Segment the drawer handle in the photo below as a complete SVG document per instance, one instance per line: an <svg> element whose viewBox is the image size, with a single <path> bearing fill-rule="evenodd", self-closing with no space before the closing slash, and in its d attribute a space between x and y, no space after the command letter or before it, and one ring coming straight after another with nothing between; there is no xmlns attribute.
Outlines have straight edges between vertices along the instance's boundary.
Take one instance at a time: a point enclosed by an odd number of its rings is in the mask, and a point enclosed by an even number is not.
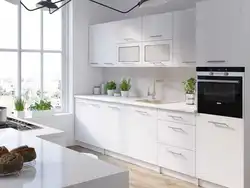
<svg viewBox="0 0 250 188"><path fill-rule="evenodd" d="M154 35L150 36L150 38L159 38L163 36L161 35Z"/></svg>
<svg viewBox="0 0 250 188"><path fill-rule="evenodd" d="M223 60L209 60L211 61L207 61L207 63L225 63L227 61Z"/></svg>
<svg viewBox="0 0 250 188"><path fill-rule="evenodd" d="M112 63L103 63L106 65L115 65Z"/></svg>
<svg viewBox="0 0 250 188"><path fill-rule="evenodd" d="M182 120L184 119L180 116L176 116L170 115L168 116L175 120Z"/></svg>
<svg viewBox="0 0 250 188"><path fill-rule="evenodd" d="M133 41L135 39L131 38L124 38L125 41Z"/></svg>
<svg viewBox="0 0 250 188"><path fill-rule="evenodd" d="M159 65L165 65L161 62L155 62L152 64L157 65L161 66Z"/></svg>
<svg viewBox="0 0 250 188"><path fill-rule="evenodd" d="M92 65L97 65L99 63L89 63Z"/></svg>
<svg viewBox="0 0 250 188"><path fill-rule="evenodd" d="M100 108L100 105L96 104L92 104L90 105L96 108Z"/></svg>
<svg viewBox="0 0 250 188"><path fill-rule="evenodd" d="M168 126L168 128L175 130L173 131L177 131L186 132L181 128L180 128Z"/></svg>
<svg viewBox="0 0 250 188"><path fill-rule="evenodd" d="M221 123L212 121L208 121L208 123L214 124L216 127L225 128L230 128L229 125L228 125L225 123Z"/></svg>
<svg viewBox="0 0 250 188"><path fill-rule="evenodd" d="M145 115L146 116L147 115L148 116L150 115L146 112L137 110L135 111L141 114L141 115Z"/></svg>
<svg viewBox="0 0 250 188"><path fill-rule="evenodd" d="M174 155L183 156L183 154L181 153L179 153L168 150L168 152Z"/></svg>
<svg viewBox="0 0 250 188"><path fill-rule="evenodd" d="M120 110L120 108L112 106L108 106L110 109L115 110Z"/></svg>

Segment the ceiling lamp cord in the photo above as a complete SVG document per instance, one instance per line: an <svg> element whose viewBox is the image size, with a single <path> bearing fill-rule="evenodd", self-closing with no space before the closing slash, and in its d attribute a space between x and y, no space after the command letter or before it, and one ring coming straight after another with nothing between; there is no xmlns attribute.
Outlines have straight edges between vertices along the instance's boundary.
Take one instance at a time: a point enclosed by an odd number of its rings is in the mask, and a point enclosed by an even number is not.
<svg viewBox="0 0 250 188"><path fill-rule="evenodd" d="M26 10L31 11L35 11L43 8L47 8L49 9L49 13L51 14L55 13L55 12L63 7L72 1L73 0L69 0L58 7L56 4L62 2L66 1L64 0L60 0L55 2L51 2L51 0L44 0L38 3L39 7L32 9L30 9L20 1L21 4ZM123 11L104 4L96 1L94 0L88 0L91 2L107 8L120 13L125 14L126 14L132 11L136 8L141 6L144 3L150 0L141 0L134 6L126 11Z"/></svg>

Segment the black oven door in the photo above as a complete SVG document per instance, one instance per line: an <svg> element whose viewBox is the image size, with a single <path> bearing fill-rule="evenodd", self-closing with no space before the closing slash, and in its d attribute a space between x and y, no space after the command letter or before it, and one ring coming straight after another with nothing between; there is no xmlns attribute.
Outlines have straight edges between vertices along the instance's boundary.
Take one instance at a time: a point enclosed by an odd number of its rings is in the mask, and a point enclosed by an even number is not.
<svg viewBox="0 0 250 188"><path fill-rule="evenodd" d="M242 77L225 77L205 76L198 76L198 113L217 115L231 117L239 118L243 118L243 88L243 84Z"/></svg>

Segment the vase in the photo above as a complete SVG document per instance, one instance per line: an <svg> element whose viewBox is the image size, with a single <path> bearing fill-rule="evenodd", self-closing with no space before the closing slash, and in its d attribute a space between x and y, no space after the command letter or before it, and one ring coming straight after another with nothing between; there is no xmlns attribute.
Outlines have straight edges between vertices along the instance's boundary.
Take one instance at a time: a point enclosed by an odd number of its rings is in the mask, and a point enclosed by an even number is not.
<svg viewBox="0 0 250 188"><path fill-rule="evenodd" d="M107 90L108 97L109 96L114 96L114 90Z"/></svg>
<svg viewBox="0 0 250 188"><path fill-rule="evenodd" d="M129 97L129 91L121 91L121 96L126 98Z"/></svg>
<svg viewBox="0 0 250 188"><path fill-rule="evenodd" d="M189 105L194 105L195 101L195 94L186 94L186 104Z"/></svg>

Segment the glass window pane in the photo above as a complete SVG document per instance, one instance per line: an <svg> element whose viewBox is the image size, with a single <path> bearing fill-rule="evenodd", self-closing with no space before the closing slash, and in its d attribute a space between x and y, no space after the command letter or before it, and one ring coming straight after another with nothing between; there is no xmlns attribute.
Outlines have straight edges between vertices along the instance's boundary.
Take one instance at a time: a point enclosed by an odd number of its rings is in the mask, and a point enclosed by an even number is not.
<svg viewBox="0 0 250 188"><path fill-rule="evenodd" d="M6 106L8 109L7 113L10 115L14 108L14 98L17 86L17 53L15 52L0 52L0 99L0 106Z"/></svg>
<svg viewBox="0 0 250 188"><path fill-rule="evenodd" d="M18 39L17 41L18 35L18 16L17 18L18 10L18 6L10 3L6 1L2 0L0 0L0 21L1 25L0 34L0 48L5 48L16 49L18 45Z"/></svg>
<svg viewBox="0 0 250 188"><path fill-rule="evenodd" d="M21 84L22 91L22 95L27 104L26 108L27 107L35 101L39 100L40 98L41 91L40 88L40 73L41 68L40 67L40 53L35 53L25 52L23 53L22 54L22 82L21 80L22 86Z"/></svg>
<svg viewBox="0 0 250 188"><path fill-rule="evenodd" d="M27 11L26 9L22 7L22 49L40 49L41 33L41 11L37 11L31 12ZM28 7L33 7L35 3L34 0L26 0L24 4Z"/></svg>
<svg viewBox="0 0 250 188"><path fill-rule="evenodd" d="M44 98L50 100L52 103L53 107L60 109L61 107L61 92L62 94L61 87L61 68L62 70L61 64L62 66L61 59L61 54L53 53L47 53L45 54L44 55L44 66L43 64L44 70L43 72L44 76Z"/></svg>
<svg viewBox="0 0 250 188"><path fill-rule="evenodd" d="M44 49L47 50L61 50L62 48L62 14L61 10L59 10L53 14L52 15L47 12L44 12Z"/></svg>

